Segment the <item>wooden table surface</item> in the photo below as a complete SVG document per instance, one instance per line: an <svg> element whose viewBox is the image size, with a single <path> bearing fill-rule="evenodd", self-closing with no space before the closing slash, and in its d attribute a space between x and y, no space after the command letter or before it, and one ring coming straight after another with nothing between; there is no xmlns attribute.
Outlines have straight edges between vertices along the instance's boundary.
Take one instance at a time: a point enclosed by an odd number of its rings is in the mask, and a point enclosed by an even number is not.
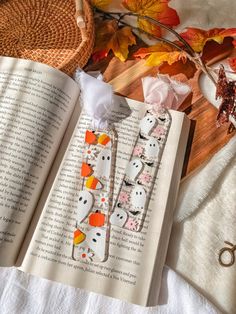
<svg viewBox="0 0 236 314"><path fill-rule="evenodd" d="M200 71L197 71L193 77L189 80L182 74L174 75L173 78L186 82L192 87L192 95L181 105L180 110L185 112L192 121L186 156L182 176L184 177L192 172L214 155L220 149L235 135L235 131L229 134L228 129L229 125L225 125L218 128L216 126L217 109L206 100L201 93L198 82ZM143 96L141 78L149 75L154 76L158 73L157 67L147 67L144 60L128 60L124 63L113 57L109 57L96 64L91 64L86 67L86 70L99 70L103 73L105 81L113 85L114 91L123 96L140 101L144 101ZM209 61L216 58L219 59L232 51L231 41L226 40L223 46L213 43L210 44L210 48L208 53L206 53L205 59ZM173 75L172 71L171 67L166 67L165 72Z"/></svg>

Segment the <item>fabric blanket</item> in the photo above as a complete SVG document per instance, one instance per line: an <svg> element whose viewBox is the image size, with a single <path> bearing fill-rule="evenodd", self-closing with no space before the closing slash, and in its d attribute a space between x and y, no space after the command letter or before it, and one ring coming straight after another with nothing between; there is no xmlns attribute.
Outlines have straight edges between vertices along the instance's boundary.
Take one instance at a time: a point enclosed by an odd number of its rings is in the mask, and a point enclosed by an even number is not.
<svg viewBox="0 0 236 314"><path fill-rule="evenodd" d="M181 185L176 212L175 223L173 227L168 253L167 264L174 269L191 283L209 299L216 304L219 308L228 313L236 313L236 263L230 267L222 267L218 261L220 248L227 247L223 241L228 241L236 245L236 136L228 144L228 145L212 158L212 160L190 178L185 180ZM225 254L225 262L229 261L231 257Z"/></svg>
<svg viewBox="0 0 236 314"><path fill-rule="evenodd" d="M77 289L26 274L14 269L4 268L0 269L0 313L3 314L60 314L112 314L193 314L215 314L219 313L209 302L172 270L165 268L163 274L162 285L159 306L147 308L136 305L134 305L111 298Z"/></svg>

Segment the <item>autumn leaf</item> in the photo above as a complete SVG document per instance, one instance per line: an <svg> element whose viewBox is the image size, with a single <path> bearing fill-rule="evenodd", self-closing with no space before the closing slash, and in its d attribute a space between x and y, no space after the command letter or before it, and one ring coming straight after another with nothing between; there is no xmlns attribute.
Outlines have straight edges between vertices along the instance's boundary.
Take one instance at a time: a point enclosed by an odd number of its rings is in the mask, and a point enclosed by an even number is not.
<svg viewBox="0 0 236 314"><path fill-rule="evenodd" d="M183 62L181 60L174 63L175 64L169 65L169 64L165 62L159 67L158 68L158 72L162 73L163 74L167 74L171 76L175 76L179 74L183 74L187 79L191 79L195 74L197 70L195 63L187 59L187 60L183 65Z"/></svg>
<svg viewBox="0 0 236 314"><path fill-rule="evenodd" d="M117 21L113 20L107 20L101 22L97 24L96 29L96 38L94 51L92 57L95 62L100 60L106 57L111 50L113 51L114 55L122 61L126 60L129 52L128 47L136 44L136 39L132 32L130 27L124 27L120 29L118 27Z"/></svg>
<svg viewBox="0 0 236 314"><path fill-rule="evenodd" d="M146 61L146 65L151 66L159 66L166 62L170 65L180 60L184 63L187 59L186 54L184 51L179 51L175 49L169 45L164 43L159 43L155 45L147 48L140 48L133 56L136 58L143 58L141 59L148 57Z"/></svg>
<svg viewBox="0 0 236 314"><path fill-rule="evenodd" d="M142 16L147 16L152 18L170 27L178 25L180 21L177 12L173 9L168 6L169 0L123 0L122 5L127 9L132 12L136 13ZM138 18L138 27L149 33L157 36L161 36L161 31L160 27L142 18Z"/></svg>
<svg viewBox="0 0 236 314"><path fill-rule="evenodd" d="M110 3L111 5L112 0L91 0L91 4L96 7L100 9L105 9Z"/></svg>
<svg viewBox="0 0 236 314"><path fill-rule="evenodd" d="M187 28L186 32L184 32L180 34L182 38L186 40L196 53L197 52L201 52L203 49L207 41L213 40L220 44L222 44L225 37L232 37L236 36L236 28L222 29L224 28L217 28L211 29L207 31L201 29L195 28Z"/></svg>
<svg viewBox="0 0 236 314"><path fill-rule="evenodd" d="M235 73L236 71L236 57L232 58L229 58L228 61L231 68Z"/></svg>
<svg viewBox="0 0 236 314"><path fill-rule="evenodd" d="M140 18L138 18L137 23L138 28L145 31L146 32L157 37L161 37L161 28L158 26L144 19Z"/></svg>

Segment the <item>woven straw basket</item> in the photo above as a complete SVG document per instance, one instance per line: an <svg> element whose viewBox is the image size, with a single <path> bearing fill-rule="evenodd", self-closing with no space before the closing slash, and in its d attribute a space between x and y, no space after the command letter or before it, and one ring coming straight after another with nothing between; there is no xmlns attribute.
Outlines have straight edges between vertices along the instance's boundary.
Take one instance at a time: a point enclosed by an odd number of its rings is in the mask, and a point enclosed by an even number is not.
<svg viewBox="0 0 236 314"><path fill-rule="evenodd" d="M83 0L82 4L83 14L85 25L81 28L78 27L75 16L76 10L75 0L0 0L0 55L28 59L44 63L61 70L70 75L71 75L78 66L83 67L87 62L92 52L94 41L94 27L92 10L87 0Z"/></svg>

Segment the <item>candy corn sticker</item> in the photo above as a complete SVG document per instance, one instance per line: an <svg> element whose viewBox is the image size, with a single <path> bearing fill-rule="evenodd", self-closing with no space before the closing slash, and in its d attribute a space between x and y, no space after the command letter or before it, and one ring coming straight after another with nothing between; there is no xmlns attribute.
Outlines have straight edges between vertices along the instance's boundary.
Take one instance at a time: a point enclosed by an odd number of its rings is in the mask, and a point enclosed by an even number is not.
<svg viewBox="0 0 236 314"><path fill-rule="evenodd" d="M109 136L106 134L104 133L100 135L98 139L98 143L104 146L110 146L111 142L111 140Z"/></svg>
<svg viewBox="0 0 236 314"><path fill-rule="evenodd" d="M101 183L96 177L92 176L91 176L87 179L86 183L86 187L93 190L97 190L102 189L103 185Z"/></svg>
<svg viewBox="0 0 236 314"><path fill-rule="evenodd" d="M97 138L95 134L93 134L95 133L87 130L85 134L85 142L88 144L96 144L97 142Z"/></svg>
<svg viewBox="0 0 236 314"><path fill-rule="evenodd" d="M89 177L93 172L93 171L92 167L88 164L83 162L81 168L81 176L84 177Z"/></svg>
<svg viewBox="0 0 236 314"><path fill-rule="evenodd" d="M74 231L74 239L73 241L74 245L78 245L79 244L85 240L86 236L83 232L78 229Z"/></svg>

